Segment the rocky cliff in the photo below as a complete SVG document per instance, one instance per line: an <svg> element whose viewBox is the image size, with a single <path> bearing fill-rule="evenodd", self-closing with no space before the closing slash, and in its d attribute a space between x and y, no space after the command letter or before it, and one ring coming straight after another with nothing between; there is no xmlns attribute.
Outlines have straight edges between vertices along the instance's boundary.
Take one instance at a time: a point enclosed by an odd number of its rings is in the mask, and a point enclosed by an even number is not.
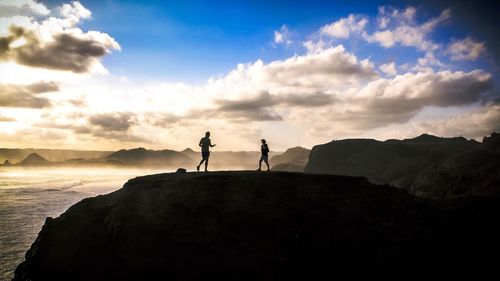
<svg viewBox="0 0 500 281"><path fill-rule="evenodd" d="M271 163L273 171L285 171L302 172L307 163L310 151L311 150L301 147L294 147L289 149L288 149L282 154L277 155L273 156L270 160L270 165Z"/></svg>
<svg viewBox="0 0 500 281"><path fill-rule="evenodd" d="M498 168L500 164L500 151L494 148L496 135L486 138L486 142L482 143L460 137L454 138L442 138L425 134L412 139L379 141L368 139L348 139L315 146L311 151L309 160L304 172L359 176L364 176L374 183L379 184L389 184L409 191L413 194L432 198L452 196L477 195L483 195L487 193L500 193L500 187L498 183L500 177L500 172Z"/></svg>
<svg viewBox="0 0 500 281"><path fill-rule="evenodd" d="M500 250L498 243L500 205L496 197L471 198L449 201L431 201L411 196L405 192L391 187L374 185L362 178L326 175L310 175L297 173L215 172L209 173L161 174L132 179L121 189L110 194L85 199L71 207L58 218L48 218L37 238L26 255L26 260L16 269L14 281L41 280L253 280L339 278L346 279L407 276L411 279L421 276L463 276L481 267L475 277L488 273L489 266L495 263L488 258Z"/></svg>

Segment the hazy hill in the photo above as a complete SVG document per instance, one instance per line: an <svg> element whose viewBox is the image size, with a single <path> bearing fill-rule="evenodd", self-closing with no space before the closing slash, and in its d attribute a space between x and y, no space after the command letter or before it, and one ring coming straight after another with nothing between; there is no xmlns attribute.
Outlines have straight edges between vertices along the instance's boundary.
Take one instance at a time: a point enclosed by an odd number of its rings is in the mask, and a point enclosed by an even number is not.
<svg viewBox="0 0 500 281"><path fill-rule="evenodd" d="M164 166L185 164L195 162L192 158L180 152L175 151L171 150L148 150L143 147L127 150L126 149L120 150L109 155L106 159L107 160L115 161L126 164L143 165L164 165Z"/></svg>
<svg viewBox="0 0 500 281"><path fill-rule="evenodd" d="M21 161L18 165L38 165L36 166L48 165L52 164L52 163L36 153L30 153L26 158Z"/></svg>
<svg viewBox="0 0 500 281"><path fill-rule="evenodd" d="M273 170L278 171L291 171L302 172L308 161L310 150L302 147L295 147L287 150L282 154L275 155L269 161L271 165Z"/></svg>
<svg viewBox="0 0 500 281"><path fill-rule="evenodd" d="M386 183L404 189L421 196L437 197L453 195L474 194L482 194L486 192L496 192L500 187L496 186L494 178L498 176L498 170L494 171L500 154L485 144L463 138L442 138L425 134L412 139L379 141L366 139L350 139L338 141L333 141L327 144L315 146L311 152L309 162L305 169L305 172L360 176L366 177L372 182L381 184ZM472 185L465 191L455 187L466 175L470 178L470 182L483 187L475 189ZM489 169L488 177L484 177L485 169Z"/></svg>
<svg viewBox="0 0 500 281"><path fill-rule="evenodd" d="M103 158L112 153L113 152L107 151L93 151L71 150L47 149L16 149L0 148L0 162L5 162L3 161L8 160L12 163L18 163L32 153L36 153L52 162L60 162L65 161L71 159L81 158L88 159L98 159Z"/></svg>
<svg viewBox="0 0 500 281"><path fill-rule="evenodd" d="M361 178L327 175L316 175L297 173L215 172L209 173L161 174L132 179L122 189L109 194L85 199L71 207L57 219L48 218L22 264L16 269L14 281L41 280L317 280L401 279L404 275L409 279L422 280L430 276L452 278L469 276L479 279L495 272L497 260L493 258L500 250L500 205L497 197L465 198L458 200L433 201L411 196L405 192L391 187L374 185Z"/></svg>

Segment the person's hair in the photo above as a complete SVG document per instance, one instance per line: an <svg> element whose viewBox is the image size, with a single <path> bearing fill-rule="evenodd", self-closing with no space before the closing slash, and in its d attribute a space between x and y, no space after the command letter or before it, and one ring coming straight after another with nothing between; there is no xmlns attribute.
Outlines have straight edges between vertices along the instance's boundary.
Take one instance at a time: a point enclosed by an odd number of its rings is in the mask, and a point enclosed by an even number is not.
<svg viewBox="0 0 500 281"><path fill-rule="evenodd" d="M205 134L205 135L209 135L210 133L208 130Z"/></svg>
<svg viewBox="0 0 500 281"><path fill-rule="evenodd" d="M266 143L266 140L265 139L261 139L262 142L265 143Z"/></svg>

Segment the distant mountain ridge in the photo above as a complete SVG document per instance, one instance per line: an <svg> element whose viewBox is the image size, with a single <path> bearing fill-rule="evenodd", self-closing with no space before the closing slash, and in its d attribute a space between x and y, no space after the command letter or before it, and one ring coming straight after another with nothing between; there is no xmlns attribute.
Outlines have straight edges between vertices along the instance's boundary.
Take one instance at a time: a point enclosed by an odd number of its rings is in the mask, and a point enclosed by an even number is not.
<svg viewBox="0 0 500 281"><path fill-rule="evenodd" d="M171 150L148 150L142 147L131 149L127 150L123 149L113 153L106 157L107 160L117 161L122 163L129 164L161 165L164 164L177 164L192 163L193 159L185 154L184 153Z"/></svg>
<svg viewBox="0 0 500 281"><path fill-rule="evenodd" d="M29 155L18 164L25 165L48 165L52 163L36 153L32 153Z"/></svg>
<svg viewBox="0 0 500 281"><path fill-rule="evenodd" d="M11 148L0 148L0 162L4 162L6 160L13 164L18 163L24 159L33 152L52 162L60 162L72 159L82 158L87 160L94 159L101 159L114 152L112 151L96 151L88 150L90 151L80 150L52 149L43 149L29 148L25 149Z"/></svg>

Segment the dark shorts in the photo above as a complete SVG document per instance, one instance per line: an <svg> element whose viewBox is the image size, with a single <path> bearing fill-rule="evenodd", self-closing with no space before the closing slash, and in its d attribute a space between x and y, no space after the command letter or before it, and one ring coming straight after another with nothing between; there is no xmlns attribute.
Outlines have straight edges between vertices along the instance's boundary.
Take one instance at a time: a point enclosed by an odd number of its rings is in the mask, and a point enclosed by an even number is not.
<svg viewBox="0 0 500 281"><path fill-rule="evenodd" d="M268 155L261 155L261 157L259 161L266 161L267 163L268 159Z"/></svg>
<svg viewBox="0 0 500 281"><path fill-rule="evenodd" d="M208 151L202 151L202 159L208 159L210 155L210 152Z"/></svg>

